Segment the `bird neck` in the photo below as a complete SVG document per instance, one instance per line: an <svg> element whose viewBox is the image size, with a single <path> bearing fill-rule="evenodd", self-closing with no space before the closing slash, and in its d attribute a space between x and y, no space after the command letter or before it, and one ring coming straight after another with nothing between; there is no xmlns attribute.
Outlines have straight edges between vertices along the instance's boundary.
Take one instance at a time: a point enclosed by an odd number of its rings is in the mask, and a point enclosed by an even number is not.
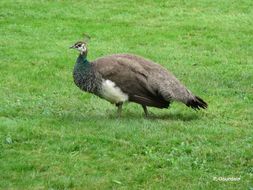
<svg viewBox="0 0 253 190"><path fill-rule="evenodd" d="M80 54L77 60L78 63L86 66L90 65L90 63L87 59L87 54Z"/></svg>

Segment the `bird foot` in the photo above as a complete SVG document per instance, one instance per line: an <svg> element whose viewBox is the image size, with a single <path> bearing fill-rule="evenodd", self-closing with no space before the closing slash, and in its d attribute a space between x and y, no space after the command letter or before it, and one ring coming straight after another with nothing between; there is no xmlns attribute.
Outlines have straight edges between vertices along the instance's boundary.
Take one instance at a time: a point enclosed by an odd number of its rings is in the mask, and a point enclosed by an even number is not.
<svg viewBox="0 0 253 190"><path fill-rule="evenodd" d="M117 117L119 117L120 119L122 111L122 107L123 103L117 103L116 105L118 108L117 113Z"/></svg>

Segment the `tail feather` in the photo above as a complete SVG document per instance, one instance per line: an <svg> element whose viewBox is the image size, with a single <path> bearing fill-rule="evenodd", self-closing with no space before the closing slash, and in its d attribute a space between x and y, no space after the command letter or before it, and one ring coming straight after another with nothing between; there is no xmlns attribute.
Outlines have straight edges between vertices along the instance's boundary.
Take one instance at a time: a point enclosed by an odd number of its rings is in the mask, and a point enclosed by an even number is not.
<svg viewBox="0 0 253 190"><path fill-rule="evenodd" d="M187 105L186 103L187 106L192 108L196 110L196 109L199 110L200 108L205 109L209 106L208 105L204 100L197 96L194 96L194 98L187 101Z"/></svg>

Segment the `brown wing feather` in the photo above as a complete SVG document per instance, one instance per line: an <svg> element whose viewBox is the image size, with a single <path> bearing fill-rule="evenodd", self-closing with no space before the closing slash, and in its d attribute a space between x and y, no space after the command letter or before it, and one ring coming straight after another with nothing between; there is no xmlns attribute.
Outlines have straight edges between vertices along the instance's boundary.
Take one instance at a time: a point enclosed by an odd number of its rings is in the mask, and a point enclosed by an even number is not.
<svg viewBox="0 0 253 190"><path fill-rule="evenodd" d="M186 104L191 100L194 99L194 95L169 71L160 65L152 61L136 55L126 54L117 54L113 56L119 57L123 57L126 59L135 61L149 72L149 84L155 88L162 97L166 100L173 100L180 101Z"/></svg>
<svg viewBox="0 0 253 190"><path fill-rule="evenodd" d="M98 59L91 63L95 68L95 70L101 74L104 79L108 79L112 81L125 93L129 95L129 101L135 102L143 105L161 108L167 108L169 105L169 101L167 101L156 91L155 91L153 87L149 85L148 78L149 73L138 62L130 59L119 56L111 55L113 56L107 56Z"/></svg>

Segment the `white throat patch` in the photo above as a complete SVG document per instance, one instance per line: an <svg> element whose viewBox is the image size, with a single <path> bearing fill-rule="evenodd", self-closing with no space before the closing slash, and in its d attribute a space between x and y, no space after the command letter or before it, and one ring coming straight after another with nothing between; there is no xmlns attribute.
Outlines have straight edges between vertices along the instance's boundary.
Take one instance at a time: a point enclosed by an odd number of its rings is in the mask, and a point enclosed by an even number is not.
<svg viewBox="0 0 253 190"><path fill-rule="evenodd" d="M78 51L82 52L86 52L87 49L86 48L84 44L81 45L81 46L77 48L78 50Z"/></svg>
<svg viewBox="0 0 253 190"><path fill-rule="evenodd" d="M102 84L102 88L101 93L102 97L112 103L115 103L124 102L128 100L128 95L122 92L122 90L118 87L117 87L115 83L110 80L103 80Z"/></svg>

